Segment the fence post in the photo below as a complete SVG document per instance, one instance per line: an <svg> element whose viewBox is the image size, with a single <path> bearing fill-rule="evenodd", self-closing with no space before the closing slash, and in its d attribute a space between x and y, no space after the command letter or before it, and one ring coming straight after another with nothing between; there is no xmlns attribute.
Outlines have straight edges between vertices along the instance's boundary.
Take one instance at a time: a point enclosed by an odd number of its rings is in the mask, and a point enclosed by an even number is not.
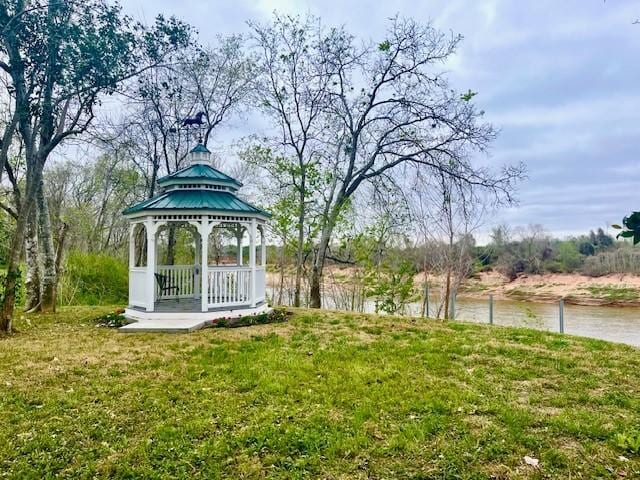
<svg viewBox="0 0 640 480"><path fill-rule="evenodd" d="M559 329L560 333L564 333L564 299L560 299L559 304Z"/></svg>
<svg viewBox="0 0 640 480"><path fill-rule="evenodd" d="M489 324L492 325L493 325L493 307L494 309L493 294L489 295Z"/></svg>

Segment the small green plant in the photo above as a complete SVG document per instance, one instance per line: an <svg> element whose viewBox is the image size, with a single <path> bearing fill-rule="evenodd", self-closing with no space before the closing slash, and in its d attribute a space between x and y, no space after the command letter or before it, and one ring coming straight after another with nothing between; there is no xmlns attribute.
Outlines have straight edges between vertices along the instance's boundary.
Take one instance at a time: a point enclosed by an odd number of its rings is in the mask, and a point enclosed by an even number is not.
<svg viewBox="0 0 640 480"><path fill-rule="evenodd" d="M615 436L615 442L618 447L630 453L636 454L640 454L640 430L628 432L622 433L617 433Z"/></svg>
<svg viewBox="0 0 640 480"><path fill-rule="evenodd" d="M257 315L250 315L232 319L223 318L212 324L212 326L220 328L230 328L266 324L284 322L292 315L292 312L282 309L275 309L270 312Z"/></svg>
<svg viewBox="0 0 640 480"><path fill-rule="evenodd" d="M524 324L531 328L540 328L542 325L542 321L540 317L536 314L530 306L527 305L522 307L524 312L525 317Z"/></svg>
<svg viewBox="0 0 640 480"><path fill-rule="evenodd" d="M124 310L116 310L118 311L108 313L100 316L94 319L94 321L98 327L119 328L123 326L127 323L124 314Z"/></svg>
<svg viewBox="0 0 640 480"><path fill-rule="evenodd" d="M630 287L611 285L593 285L593 286L584 287L589 293L595 297L604 299L610 301L630 301L637 300L639 295L637 289Z"/></svg>

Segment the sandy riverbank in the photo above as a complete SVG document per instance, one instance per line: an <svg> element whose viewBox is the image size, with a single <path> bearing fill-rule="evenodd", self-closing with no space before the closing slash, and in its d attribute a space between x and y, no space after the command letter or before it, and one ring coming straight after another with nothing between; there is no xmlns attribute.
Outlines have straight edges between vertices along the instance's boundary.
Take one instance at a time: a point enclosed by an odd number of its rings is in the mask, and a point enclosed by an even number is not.
<svg viewBox="0 0 640 480"><path fill-rule="evenodd" d="M625 274L615 274L598 277L593 277L577 274L560 274L522 275L510 283L507 278L496 272L484 272L465 282L461 291L461 295L472 297L485 297L490 294L500 298L538 302L555 302L562 298L568 303L584 305L599 305L640 306L640 276Z"/></svg>

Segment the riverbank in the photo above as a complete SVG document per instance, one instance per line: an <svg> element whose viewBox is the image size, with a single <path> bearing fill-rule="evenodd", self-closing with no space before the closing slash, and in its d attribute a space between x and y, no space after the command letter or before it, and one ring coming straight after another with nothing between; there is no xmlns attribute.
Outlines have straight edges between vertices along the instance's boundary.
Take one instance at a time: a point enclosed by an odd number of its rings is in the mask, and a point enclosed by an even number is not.
<svg viewBox="0 0 640 480"><path fill-rule="evenodd" d="M578 274L561 274L521 275L513 281L495 271L479 273L463 282L458 293L458 298L487 299L490 294L496 299L540 303L555 303L563 298L567 304L591 306L627 306L640 307L640 275L626 274L613 274L595 277ZM324 279L325 291L327 295L348 297L352 291L362 292L362 285L353 285L353 278L361 278L362 274L356 274L354 267L332 266L326 267ZM415 301L419 301L424 285L424 277L421 272L414 276ZM293 272L288 272L285 278L285 300L292 296L293 288ZM268 286L274 291L278 290L280 279L276 272L270 271L267 275ZM437 294L444 283L438 276L430 276L431 294ZM302 290L309 290L306 284Z"/></svg>
<svg viewBox="0 0 640 480"><path fill-rule="evenodd" d="M21 315L16 321L17 335L0 340L0 409L0 471L8 478L336 478L500 478L523 479L556 478L634 478L640 474L640 458L633 442L640 434L639 350L621 345L539 331L417 319L296 309L288 322L231 329L216 328L183 335L153 333L124 335L111 328L97 327L93 318L110 310L104 307L63 308L55 315Z"/></svg>
<svg viewBox="0 0 640 480"><path fill-rule="evenodd" d="M549 303L564 299L567 304L598 306L640 306L640 276L627 274L614 274L597 277L593 277L577 274L558 274L522 275L512 281L496 272L482 272L475 277L464 282L460 291L461 296L472 298L485 298L490 294L499 299L503 299L544 303Z"/></svg>

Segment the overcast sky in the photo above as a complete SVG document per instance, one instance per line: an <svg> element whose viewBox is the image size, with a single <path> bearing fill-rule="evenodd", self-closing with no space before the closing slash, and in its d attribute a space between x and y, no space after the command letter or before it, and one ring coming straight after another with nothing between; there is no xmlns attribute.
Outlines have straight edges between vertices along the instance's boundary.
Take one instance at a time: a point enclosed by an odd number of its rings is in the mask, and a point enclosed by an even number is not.
<svg viewBox="0 0 640 480"><path fill-rule="evenodd" d="M397 13L464 35L464 41L456 57L449 65L451 84L462 92L471 89L480 93L473 99L501 132L491 151L490 162L496 165L523 161L527 166L528 178L519 188L519 206L499 212L495 221L515 225L541 223L551 232L562 237L617 222L633 208L640 209L640 27L631 23L640 16L640 0L540 0L532 1L510 0L384 0L296 0L122 0L126 12L149 22L157 13L177 16L197 28L202 42L214 41L216 35L247 32L246 20L268 20L273 11L296 14L312 13L319 15L327 25L343 24L354 34L364 39L383 40L387 19ZM249 121L230 129L240 135L253 124ZM219 139L228 143L234 139Z"/></svg>

